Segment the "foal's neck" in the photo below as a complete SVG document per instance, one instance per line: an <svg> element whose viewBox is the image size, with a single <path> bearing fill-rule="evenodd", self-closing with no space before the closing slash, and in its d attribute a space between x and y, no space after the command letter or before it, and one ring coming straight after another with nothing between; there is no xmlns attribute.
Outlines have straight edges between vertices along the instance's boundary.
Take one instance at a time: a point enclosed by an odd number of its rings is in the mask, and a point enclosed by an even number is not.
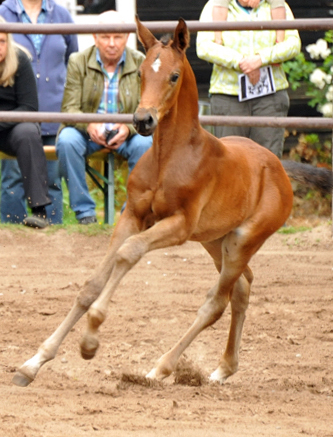
<svg viewBox="0 0 333 437"><path fill-rule="evenodd" d="M194 73L189 65L184 74L176 103L172 106L159 122L154 135L154 151L156 159L161 167L160 169L164 168L167 163L181 161L185 162L187 154L192 153L193 148L202 146L203 143L201 135L202 129L199 122L198 109L198 93Z"/></svg>
<svg viewBox="0 0 333 437"><path fill-rule="evenodd" d="M175 105L171 107L167 114L159 124L160 132L163 132L163 136L168 138L176 136L179 141L189 141L192 136L197 134L197 133L200 128L199 117L198 92L195 77L192 69L186 57L182 82Z"/></svg>

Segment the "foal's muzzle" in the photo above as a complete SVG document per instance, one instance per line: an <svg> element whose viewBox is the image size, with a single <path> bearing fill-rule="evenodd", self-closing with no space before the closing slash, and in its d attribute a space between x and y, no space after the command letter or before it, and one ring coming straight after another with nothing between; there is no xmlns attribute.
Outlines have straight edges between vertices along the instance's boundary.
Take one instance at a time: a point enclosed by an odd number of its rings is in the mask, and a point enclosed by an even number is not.
<svg viewBox="0 0 333 437"><path fill-rule="evenodd" d="M158 122L157 117L157 111L153 108L145 109L147 108L138 108L133 117L133 124L136 130L139 134L144 136L148 136L153 134L156 128Z"/></svg>

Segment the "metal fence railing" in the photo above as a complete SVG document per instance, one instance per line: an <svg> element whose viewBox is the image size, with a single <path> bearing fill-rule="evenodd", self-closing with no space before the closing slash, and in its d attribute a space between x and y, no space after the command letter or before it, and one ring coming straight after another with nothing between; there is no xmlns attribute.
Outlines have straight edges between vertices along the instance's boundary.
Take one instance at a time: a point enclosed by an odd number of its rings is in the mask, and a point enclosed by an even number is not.
<svg viewBox="0 0 333 437"><path fill-rule="evenodd" d="M315 31L333 29L333 18L317 18L315 19L304 19L249 22L216 22L205 23L197 21L187 21L188 28L192 33L204 30L249 30L286 29L311 30ZM245 117L201 115L200 122L204 125L216 126L222 124L232 126L244 125L249 126L263 126L293 128L333 129L333 118L305 117ZM136 32L135 24L69 24L35 24L13 23L0 23L0 32L17 33L42 34L88 34L106 32ZM108 115L98 114L74 114L33 112L0 112L0 121L73 122L122 122L131 123L133 117L129 114L112 114ZM174 21L159 22L142 22L154 33L172 32L178 23Z"/></svg>
<svg viewBox="0 0 333 437"><path fill-rule="evenodd" d="M202 22L190 20L186 22L190 32L196 32L206 30L265 30L286 29L309 30L315 31L333 29L333 18L314 18L312 19L278 20L268 21L244 22ZM136 32L136 26L134 23L120 24L79 24L65 23L43 24L7 23L0 23L0 32L9 33L48 34L86 34L108 32L123 32L127 33ZM160 33L169 32L173 32L177 24L177 21L147 21L142 23L153 32Z"/></svg>
<svg viewBox="0 0 333 437"><path fill-rule="evenodd" d="M238 126L280 127L284 127L288 129L302 128L325 129L333 129L333 118L307 117L282 117L228 116L203 115L198 117L202 125L219 126L217 125ZM58 122L81 123L98 122L102 123L106 122L121 123L132 123L133 114L105 114L87 113L83 114L44 112L14 112L0 111L0 121L27 122Z"/></svg>

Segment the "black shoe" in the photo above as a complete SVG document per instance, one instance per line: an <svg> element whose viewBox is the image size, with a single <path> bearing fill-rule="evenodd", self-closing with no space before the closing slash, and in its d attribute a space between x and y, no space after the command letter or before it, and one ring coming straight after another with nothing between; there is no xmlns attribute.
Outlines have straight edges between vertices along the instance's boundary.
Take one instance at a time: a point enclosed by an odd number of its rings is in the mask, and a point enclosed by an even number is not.
<svg viewBox="0 0 333 437"><path fill-rule="evenodd" d="M28 217L23 220L23 224L26 226L33 227L33 228L42 229L46 228L49 224L47 219L44 217L42 217L37 215L33 215L29 217Z"/></svg>
<svg viewBox="0 0 333 437"><path fill-rule="evenodd" d="M97 223L97 220L95 216L88 216L78 220L79 224L85 225L94 224L92 223Z"/></svg>

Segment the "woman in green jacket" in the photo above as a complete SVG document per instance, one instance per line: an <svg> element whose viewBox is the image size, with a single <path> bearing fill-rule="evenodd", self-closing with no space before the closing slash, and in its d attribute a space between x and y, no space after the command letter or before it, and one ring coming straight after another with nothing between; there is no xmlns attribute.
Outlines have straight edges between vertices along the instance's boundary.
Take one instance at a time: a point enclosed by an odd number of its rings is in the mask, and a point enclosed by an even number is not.
<svg viewBox="0 0 333 437"><path fill-rule="evenodd" d="M281 64L294 57L300 52L301 42L297 30L287 29L283 42L277 43L276 30L260 30L222 31L222 45L215 42L215 36L213 31L199 32L197 38L197 51L198 57L212 63L213 67L210 83L211 108L214 115L286 117L289 109L289 100L287 89L289 85ZM250 138L270 150L279 157L283 156L284 128L233 126L218 126L215 131L217 137L222 137L232 135L237 135ZM231 0L228 9L228 22L244 22L271 21L271 11L269 3L265 0L261 0L257 8L248 7L249 0ZM212 11L215 0L211 0L205 5L199 21L207 22L212 21ZM285 4L287 20L292 20L293 16L289 6Z"/></svg>

